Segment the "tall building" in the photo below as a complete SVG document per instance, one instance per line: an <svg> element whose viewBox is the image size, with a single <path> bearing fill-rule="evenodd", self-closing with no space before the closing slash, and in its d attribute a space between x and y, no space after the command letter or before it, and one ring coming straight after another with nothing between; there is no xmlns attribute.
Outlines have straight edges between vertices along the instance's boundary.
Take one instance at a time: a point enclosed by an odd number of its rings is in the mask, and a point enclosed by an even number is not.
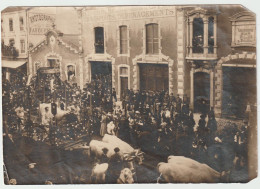
<svg viewBox="0 0 260 189"><path fill-rule="evenodd" d="M182 96L186 94L190 99L191 108L195 111L199 111L204 102L208 107L214 107L217 115L234 113L240 116L245 109L248 103L252 105L256 102L256 82L255 25L255 15L239 5L227 6L211 5L206 6L140 6L118 7L94 7L84 9L82 18L83 30L82 34L84 54L84 63L82 73L84 77L84 82L89 82L101 70L110 70L112 78L112 86L116 89L119 99L125 89L153 91L164 90L174 94ZM230 112L233 108L237 112Z"/></svg>
<svg viewBox="0 0 260 189"><path fill-rule="evenodd" d="M52 66L48 59L54 59L58 61L61 80L69 80L69 74L73 73L74 81L82 90L85 84L102 75L111 76L111 86L116 90L118 99L122 98L123 93L127 89L151 91L159 91L163 90L181 96L187 95L190 100L190 108L199 113L202 107L213 107L217 116L224 115L242 117L248 105L254 105L256 101L256 32L255 14L239 5L207 5L203 6L123 6L91 7L77 7L72 12L77 15L77 35L67 35L54 29L37 45L30 50L31 58L29 58L29 73L36 74L36 64L41 67Z"/></svg>
<svg viewBox="0 0 260 189"><path fill-rule="evenodd" d="M28 8L24 7L9 7L2 11L1 20L1 34L2 56L2 61L3 73L7 79L10 79L10 74L13 70L17 68L22 70L26 72L27 68L26 69L27 57L27 30L26 25L27 27L27 21L26 17Z"/></svg>
<svg viewBox="0 0 260 189"><path fill-rule="evenodd" d="M1 34L2 56L2 61L3 73L8 80L12 81L11 73L14 73L18 70L23 73L29 73L28 56L28 49L38 44L42 39L47 31L52 28L52 26L55 22L56 8L51 8L29 7L8 7L2 11L1 16Z"/></svg>

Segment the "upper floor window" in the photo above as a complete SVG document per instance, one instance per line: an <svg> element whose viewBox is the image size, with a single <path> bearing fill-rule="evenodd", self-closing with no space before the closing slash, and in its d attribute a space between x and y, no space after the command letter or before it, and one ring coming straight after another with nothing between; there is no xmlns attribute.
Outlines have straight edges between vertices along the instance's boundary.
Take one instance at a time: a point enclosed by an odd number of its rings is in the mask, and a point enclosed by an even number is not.
<svg viewBox="0 0 260 189"><path fill-rule="evenodd" d="M13 19L11 17L9 20L9 31L13 31Z"/></svg>
<svg viewBox="0 0 260 189"><path fill-rule="evenodd" d="M25 53L25 41L24 40L20 40L20 51L21 53Z"/></svg>
<svg viewBox="0 0 260 189"><path fill-rule="evenodd" d="M3 19L1 19L1 32L3 32Z"/></svg>
<svg viewBox="0 0 260 189"><path fill-rule="evenodd" d="M120 54L127 54L128 52L128 41L127 30L127 26L121 26L119 27L120 37Z"/></svg>
<svg viewBox="0 0 260 189"><path fill-rule="evenodd" d="M20 27L20 31L23 31L24 29L24 21L23 17L20 17L19 19Z"/></svg>
<svg viewBox="0 0 260 189"><path fill-rule="evenodd" d="M210 17L208 21L208 53L210 54L214 53L214 17Z"/></svg>
<svg viewBox="0 0 260 189"><path fill-rule="evenodd" d="M203 53L204 37L204 24L202 18L195 18L193 21L193 36L192 43L193 49L193 53Z"/></svg>
<svg viewBox="0 0 260 189"><path fill-rule="evenodd" d="M158 24L153 23L151 24L147 24L146 27L146 54L158 54L159 52L159 39Z"/></svg>
<svg viewBox="0 0 260 189"><path fill-rule="evenodd" d="M193 10L187 12L187 16L188 16L186 28L187 28L187 48L188 56L194 57L193 56L193 52L195 54L194 56L205 57L216 57L217 48L216 27L216 22L217 18L216 16L216 12L212 11L208 11L198 7Z"/></svg>
<svg viewBox="0 0 260 189"><path fill-rule="evenodd" d="M9 46L11 47L15 45L15 40L13 39L9 39Z"/></svg>
<svg viewBox="0 0 260 189"><path fill-rule="evenodd" d="M103 54L104 52L104 28L102 27L96 27L95 29L94 27L95 37L95 53L98 53Z"/></svg>

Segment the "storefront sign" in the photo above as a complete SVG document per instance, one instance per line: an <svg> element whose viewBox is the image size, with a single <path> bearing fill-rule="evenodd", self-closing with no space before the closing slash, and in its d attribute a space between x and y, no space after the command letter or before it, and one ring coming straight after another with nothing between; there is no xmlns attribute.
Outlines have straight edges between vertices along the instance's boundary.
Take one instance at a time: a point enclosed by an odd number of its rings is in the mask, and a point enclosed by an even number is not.
<svg viewBox="0 0 260 189"><path fill-rule="evenodd" d="M104 14L100 14L100 12L96 11L97 12L93 12L93 16L89 16L86 18L88 23L89 22L93 21L98 22L115 21L122 20L126 20L143 19L148 18L163 17L174 16L175 14L175 8L173 7L164 7L155 9L140 10L136 10L136 8L132 8L134 9L130 11L119 12L113 14L113 11L108 12Z"/></svg>
<svg viewBox="0 0 260 189"><path fill-rule="evenodd" d="M256 30L255 25L248 25L247 27L243 26L237 26L236 29L236 40L237 38L236 43L239 44L255 44L255 32Z"/></svg>
<svg viewBox="0 0 260 189"><path fill-rule="evenodd" d="M232 47L247 46L251 46L255 47L256 43L256 26L254 14L253 16L252 13L243 12L235 15L231 18L232 26Z"/></svg>
<svg viewBox="0 0 260 189"><path fill-rule="evenodd" d="M29 34L32 35L42 35L46 33L48 31L53 28L53 24L55 23L55 15L51 14L35 13L29 13L29 19L28 17L29 25Z"/></svg>

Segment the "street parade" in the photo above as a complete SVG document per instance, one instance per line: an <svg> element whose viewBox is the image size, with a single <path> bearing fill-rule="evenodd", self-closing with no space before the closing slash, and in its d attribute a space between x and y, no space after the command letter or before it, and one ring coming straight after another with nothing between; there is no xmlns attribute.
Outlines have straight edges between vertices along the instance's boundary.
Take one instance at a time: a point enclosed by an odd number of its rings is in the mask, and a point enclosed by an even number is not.
<svg viewBox="0 0 260 189"><path fill-rule="evenodd" d="M257 177L257 125L256 50L256 15L241 5L171 5L159 6L99 6L65 7L6 7L1 13L2 118L3 144L3 168L4 184L10 185L118 184L161 183L247 183Z"/></svg>
<svg viewBox="0 0 260 189"><path fill-rule="evenodd" d="M61 81L56 77L47 76L43 79L31 78L30 83L26 83L26 76L17 73L11 86L8 80L3 80L4 136L4 143L12 143L12 149L4 149L7 151L15 149L21 153L25 150L30 150L27 155L35 157L21 157L17 163L29 164L23 168L39 179L48 179L52 184L66 183L68 178L70 183L116 183L121 182L125 183L142 182L194 182L188 178L181 180L174 180L171 176L158 179L165 170L156 171L156 163L169 160L170 156L182 157L197 164L204 163L208 165L217 172L238 172L247 168L247 135L248 124L246 118L242 125L231 122L216 121L213 109L204 111L196 122L192 111L189 110L189 102L186 95L182 98L163 91L155 93L150 91L141 91L126 90L121 104L117 102L115 91L111 88L109 76L98 76L81 91L77 87ZM51 162L40 160L46 156L59 156L59 153L65 153L69 156L73 154L84 153L79 157L87 170L73 170L74 166L65 172L55 173L55 176L42 177L38 174L47 174L52 171L42 172L41 167ZM37 94L38 84L48 88L50 83L54 83L51 91L45 93L45 103L41 103ZM219 182L220 177L215 178L206 178L198 182ZM123 170L132 179L123 180L119 179ZM154 178L145 178L144 171L153 171ZM15 174L16 166L10 171L10 175ZM11 159L6 156L7 164L12 164ZM18 177L17 182L27 182ZM56 165L66 169L66 165ZM34 168L30 168L30 164L35 164ZM35 147L27 147L33 144ZM7 152L6 155L13 156ZM221 180L222 183L228 180ZM224 127L224 123L229 125ZM33 149L38 147L43 149ZM147 170L143 169L143 165ZM232 179L232 175L228 176Z"/></svg>

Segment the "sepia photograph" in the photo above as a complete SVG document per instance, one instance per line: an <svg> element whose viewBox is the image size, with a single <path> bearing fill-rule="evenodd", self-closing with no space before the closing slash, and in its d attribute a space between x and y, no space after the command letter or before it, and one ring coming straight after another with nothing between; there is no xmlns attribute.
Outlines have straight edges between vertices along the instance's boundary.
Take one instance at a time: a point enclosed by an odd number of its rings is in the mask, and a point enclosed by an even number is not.
<svg viewBox="0 0 260 189"><path fill-rule="evenodd" d="M257 126L256 18L256 14L241 4L169 5L39 6L10 6L1 10L2 123L3 175L5 185L27 185L102 184L120 184L149 183L153 184L178 183L247 183L258 176Z"/></svg>

